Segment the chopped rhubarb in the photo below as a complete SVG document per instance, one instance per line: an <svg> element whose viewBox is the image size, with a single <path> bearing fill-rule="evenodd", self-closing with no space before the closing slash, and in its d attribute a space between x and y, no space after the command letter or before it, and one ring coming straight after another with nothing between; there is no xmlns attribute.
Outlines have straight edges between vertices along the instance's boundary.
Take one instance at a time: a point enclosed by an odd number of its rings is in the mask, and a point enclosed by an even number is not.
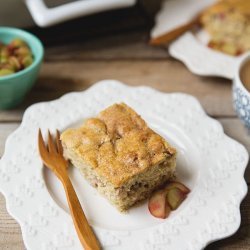
<svg viewBox="0 0 250 250"><path fill-rule="evenodd" d="M180 205L186 197L187 195L190 191L190 189L181 183L174 181L176 182L171 182L167 184L164 188L153 193L149 200L148 204L148 208L151 214L155 217L164 219L167 218L172 210L176 210Z"/></svg>
<svg viewBox="0 0 250 250"><path fill-rule="evenodd" d="M172 210L176 210L180 205L186 197L186 193L185 195L180 189L176 188L173 188L169 190L167 194L167 200Z"/></svg>
<svg viewBox="0 0 250 250"><path fill-rule="evenodd" d="M183 184L179 182L175 181L173 182L171 182L166 185L165 190L168 191L173 188L177 188L181 190L181 192L185 193L183 194L188 194L190 191L190 189Z"/></svg>
<svg viewBox="0 0 250 250"><path fill-rule="evenodd" d="M153 194L149 200L148 207L151 214L155 217L164 219L168 216L170 212L170 208L167 203L166 198L166 192L163 190L161 190L154 193Z"/></svg>

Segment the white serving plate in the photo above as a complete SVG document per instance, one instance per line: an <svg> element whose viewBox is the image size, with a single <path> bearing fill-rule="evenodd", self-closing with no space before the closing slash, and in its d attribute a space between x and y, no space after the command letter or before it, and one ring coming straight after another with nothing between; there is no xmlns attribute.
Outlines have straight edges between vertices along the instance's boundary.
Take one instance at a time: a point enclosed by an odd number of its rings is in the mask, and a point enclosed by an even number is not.
<svg viewBox="0 0 250 250"><path fill-rule="evenodd" d="M20 224L25 245L27 249L38 250L64 249L71 250L81 249L67 206L62 186L53 174L44 167L38 153L37 144L37 135L39 126L45 136L47 129L54 131L56 129L63 130L68 127L78 125L88 117L95 116L99 111L116 102L125 102L137 111L148 122L149 126L157 131L178 149L177 170L178 178L192 190L188 197L177 211L171 213L169 219L163 220L152 217L148 211L146 202L140 206L133 208L126 214L121 214L113 207L90 186L86 182L75 168L71 168L69 172L74 186L88 218L104 249L140 249L145 250L157 249L192 250L201 249L211 242L232 235L238 228L240 224L240 213L239 206L247 191L247 186L243 176L248 160L248 153L242 145L225 135L221 125L215 120L207 116L198 101L192 96L180 93L166 94L147 87L129 87L112 79L97 83L86 91L70 93L57 100L33 105L26 110L20 127L8 137L4 154L0 162L0 190L6 196L7 210Z"/></svg>
<svg viewBox="0 0 250 250"><path fill-rule="evenodd" d="M238 56L232 56L212 49L207 46L207 39L208 35L202 30L198 31L200 32L195 33L191 32L187 32L171 43L169 47L169 51L170 55L179 60L183 62L189 69L189 70L195 74L205 76L214 76L223 77L228 79L232 79L235 75L238 65L241 60L241 58L245 56L245 54Z"/></svg>
<svg viewBox="0 0 250 250"><path fill-rule="evenodd" d="M184 63L189 69L189 70L195 74L205 76L217 76L229 79L233 79L235 73L239 62L244 55L236 57L225 54L207 47L208 36L202 29L197 32L187 32L171 43L168 48L170 55ZM189 22L203 10L207 7L213 4L216 0L165 0L160 11L159 12L156 17L156 22L151 32L151 37L155 38Z"/></svg>

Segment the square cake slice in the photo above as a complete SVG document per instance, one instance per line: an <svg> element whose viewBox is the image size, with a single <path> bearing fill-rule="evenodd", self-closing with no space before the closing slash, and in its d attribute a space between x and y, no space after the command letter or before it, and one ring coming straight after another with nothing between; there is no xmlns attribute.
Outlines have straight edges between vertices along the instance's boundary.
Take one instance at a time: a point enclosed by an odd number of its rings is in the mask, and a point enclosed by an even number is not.
<svg viewBox="0 0 250 250"><path fill-rule="evenodd" d="M205 10L200 17L200 21L204 28L209 34L211 38L208 45L212 48L234 56L236 56L250 50L250 0L222 0L215 3L215 4Z"/></svg>
<svg viewBox="0 0 250 250"><path fill-rule="evenodd" d="M149 197L151 193L174 175L176 164L176 150L164 139L147 126L145 122L135 111L123 103L115 104L102 111L96 118L86 119L81 127L68 129L62 133L61 138L65 157L70 160L75 167L79 168L82 173L92 186L93 186L121 211L125 211L136 203Z"/></svg>

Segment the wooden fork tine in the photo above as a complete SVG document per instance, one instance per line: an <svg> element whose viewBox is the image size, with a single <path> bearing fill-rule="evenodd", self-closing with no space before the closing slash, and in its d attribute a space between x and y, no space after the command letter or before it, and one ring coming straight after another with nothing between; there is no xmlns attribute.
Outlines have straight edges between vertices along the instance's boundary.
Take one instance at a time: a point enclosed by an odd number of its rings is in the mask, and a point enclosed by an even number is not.
<svg viewBox="0 0 250 250"><path fill-rule="evenodd" d="M60 139L60 135L59 131L57 131L55 140L53 139L49 130L48 131L48 148L47 148L42 136L41 130L39 129L38 139L39 145L39 151L44 164L55 173L62 183L64 187L67 197L67 199L75 227L81 243L86 250L101 250L100 245L88 222L86 217L83 211L77 195L71 182L66 169L68 165L67 160L63 156L63 150L62 145Z"/></svg>
<svg viewBox="0 0 250 250"><path fill-rule="evenodd" d="M57 151L55 145L53 141L53 139L49 130L48 131L48 146L49 152L53 153L57 153Z"/></svg>
<svg viewBox="0 0 250 250"><path fill-rule="evenodd" d="M60 133L57 129L56 141L57 145L58 153L62 155L63 154L63 150L60 138Z"/></svg>
<svg viewBox="0 0 250 250"><path fill-rule="evenodd" d="M47 149L44 141L42 135L40 127L39 130L38 136L39 146L39 151L42 156L43 156L47 154Z"/></svg>

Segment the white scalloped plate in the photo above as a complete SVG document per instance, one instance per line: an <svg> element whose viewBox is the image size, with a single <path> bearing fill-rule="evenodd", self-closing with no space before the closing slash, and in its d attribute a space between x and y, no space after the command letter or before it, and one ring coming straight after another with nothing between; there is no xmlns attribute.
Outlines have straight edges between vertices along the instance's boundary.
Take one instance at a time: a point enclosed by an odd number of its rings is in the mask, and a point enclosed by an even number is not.
<svg viewBox="0 0 250 250"><path fill-rule="evenodd" d="M85 118L96 115L99 111L116 102L125 102L136 110L147 121L149 125L172 143L178 149L177 172L179 179L191 188L192 192L178 210L172 213L168 219L164 220L156 219L149 214L146 203L132 209L126 214L120 214L103 198L97 194L96 190L88 185L75 168L71 168L70 173L75 188L89 220L102 244L104 249L139 249L146 250L159 249L192 250L201 249L211 242L231 235L237 230L240 224L240 216L239 205L248 190L243 176L248 160L248 153L242 145L225 135L220 124L206 115L198 101L193 97L182 93L165 94L146 87L129 87L113 80L107 80L96 84L84 92L70 93L57 100L33 105L25 112L22 123L18 129L8 137L4 155L0 162L0 189L6 197L8 212L20 223L25 244L28 249L37 250L55 250L59 249L76 250L81 248L70 217L62 188L57 179L47 170L43 166L37 150L37 134L39 126L44 134L48 128L52 130L58 129L62 130L69 126L79 124Z"/></svg>
<svg viewBox="0 0 250 250"><path fill-rule="evenodd" d="M214 76L223 77L229 79L233 79L238 65L241 59L245 54L237 57L231 56L217 51L207 47L206 38L206 33L202 30L195 34L191 32L187 32L183 35L170 44L169 49L170 55L179 60L183 62L189 69L189 70L195 74L205 76Z"/></svg>
<svg viewBox="0 0 250 250"><path fill-rule="evenodd" d="M189 70L195 74L205 76L216 76L233 79L238 63L242 56L238 57L234 57L209 48L207 45L208 40L208 35L201 29L197 32L187 32L174 41L169 46L169 51L170 55L184 63L189 69ZM151 37L155 38L174 29L187 23L195 16L203 10L214 3L217 0L164 0L161 9L157 14L156 17L155 25L151 31Z"/></svg>

